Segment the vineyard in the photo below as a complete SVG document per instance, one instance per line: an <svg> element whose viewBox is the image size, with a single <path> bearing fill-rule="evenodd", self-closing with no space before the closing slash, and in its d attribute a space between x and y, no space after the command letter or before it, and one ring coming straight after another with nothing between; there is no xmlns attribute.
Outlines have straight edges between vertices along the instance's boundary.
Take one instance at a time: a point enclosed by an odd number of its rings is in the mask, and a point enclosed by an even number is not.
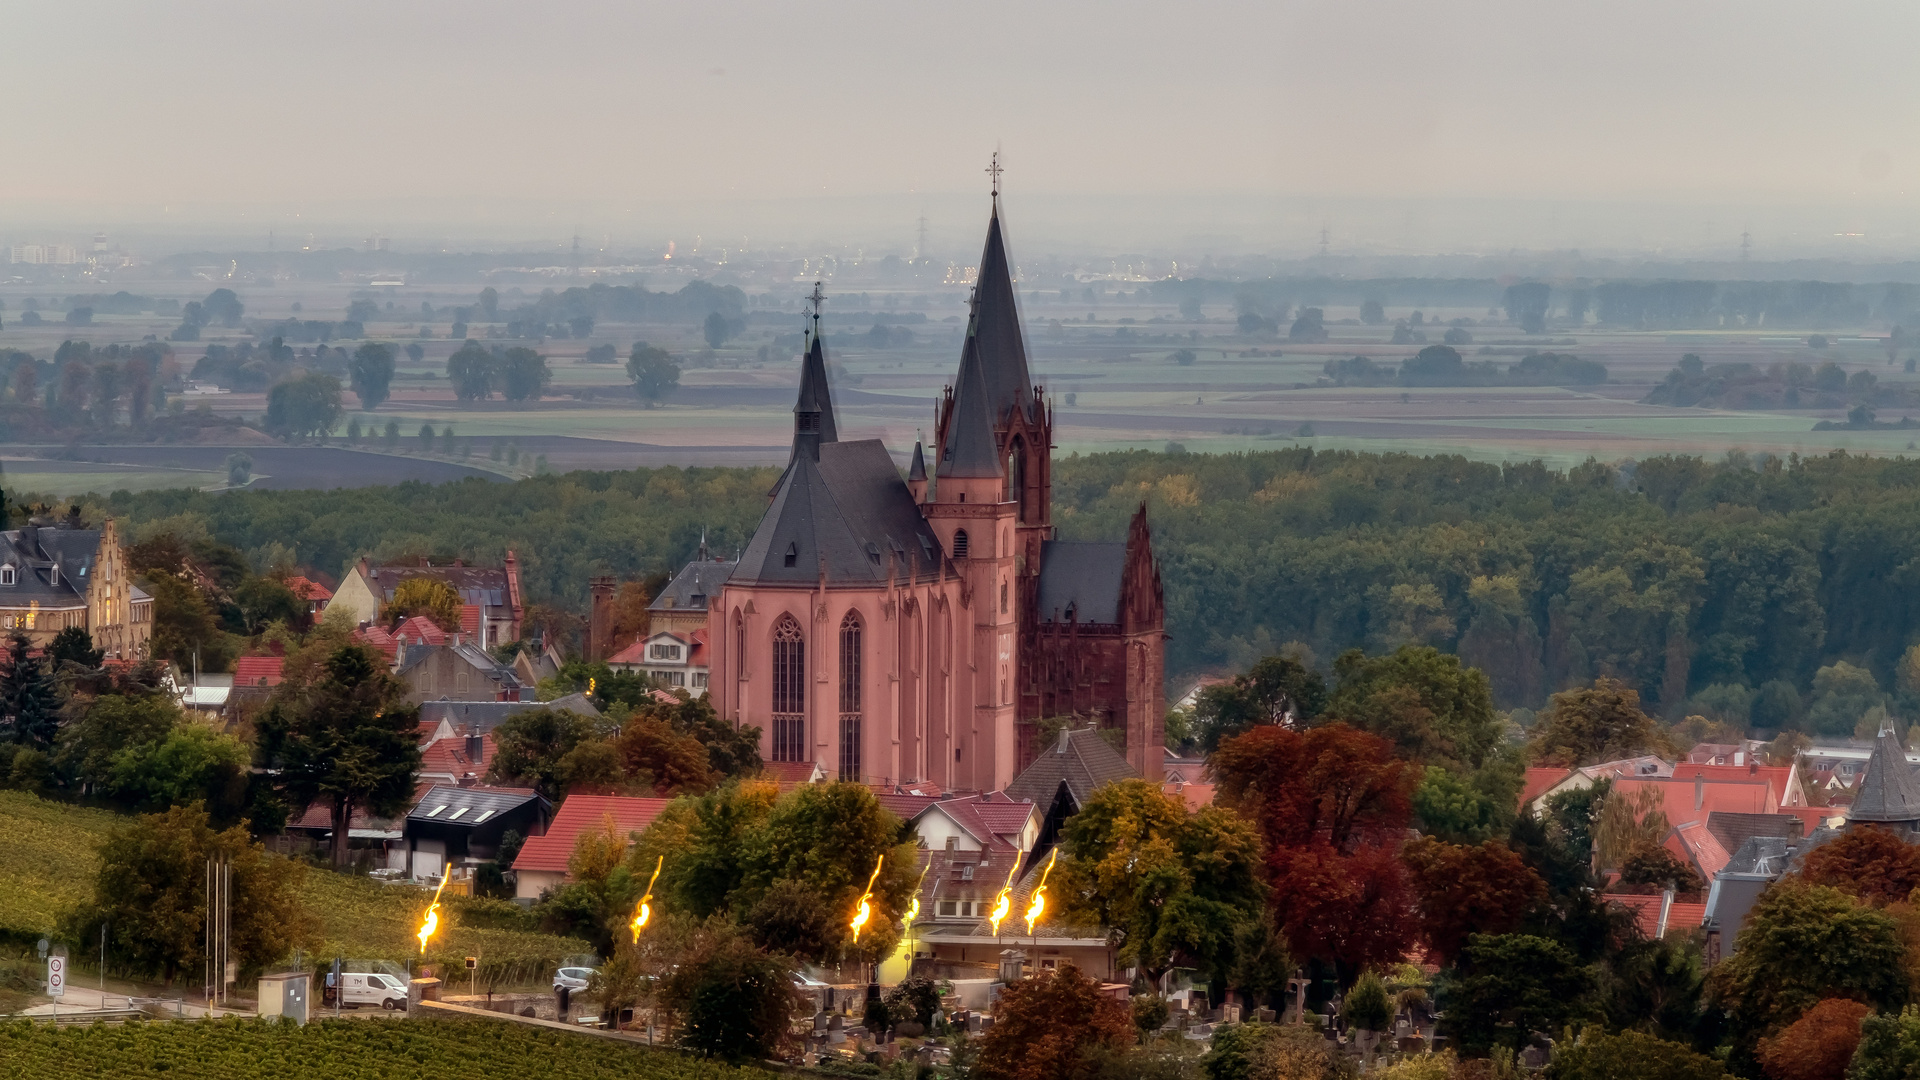
<svg viewBox="0 0 1920 1080"><path fill-rule="evenodd" d="M0 900L0 936L29 941L56 929L64 911L89 896L97 868L96 848L120 818L111 812L48 801L18 791L0 791ZM322 963L336 955L421 965L413 935L429 898L424 891L406 886L384 886L370 880L315 869L306 874L300 898L320 918L320 935L308 963ZM465 992L463 956L480 957L478 988L499 988L540 983L567 959L591 951L588 942L537 932L523 914L498 902L476 902L455 898L443 905L447 918L424 962L462 972L451 991Z"/></svg>
<svg viewBox="0 0 1920 1080"><path fill-rule="evenodd" d="M304 1027L253 1020L146 1022L61 1029L20 1021L0 1025L0 1076L79 1076L116 1080L168 1075L207 1080L284 1080L291 1077L323 1076L330 1080L411 1080L430 1077L496 1076L525 1080L587 1080L617 1077L638 1080L772 1080L772 1073L705 1062L665 1050L498 1021L460 1017L384 1021L322 1020Z"/></svg>

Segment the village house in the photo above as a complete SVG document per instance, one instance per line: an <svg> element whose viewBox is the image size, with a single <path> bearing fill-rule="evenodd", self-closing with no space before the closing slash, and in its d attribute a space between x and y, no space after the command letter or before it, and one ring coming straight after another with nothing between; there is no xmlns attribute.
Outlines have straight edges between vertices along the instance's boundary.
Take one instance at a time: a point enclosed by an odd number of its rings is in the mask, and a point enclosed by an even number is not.
<svg viewBox="0 0 1920 1080"><path fill-rule="evenodd" d="M407 687L406 701L416 704L434 700L459 701L518 701L531 698L533 688L522 685L509 666L500 663L474 644L459 640L457 636L437 644L409 644L396 650L394 673Z"/></svg>
<svg viewBox="0 0 1920 1080"><path fill-rule="evenodd" d="M94 647L111 660L145 659L153 628L153 599L132 582L115 522L109 517L99 529L79 528L76 516L58 522L0 531L0 631L24 633L36 648L45 648L60 631L75 627L88 631Z"/></svg>
<svg viewBox="0 0 1920 1080"><path fill-rule="evenodd" d="M708 692L709 670L707 663L707 629L703 626L684 632L658 629L607 659L608 667L617 672L634 672L646 674L663 686L686 689L695 697L704 697Z"/></svg>
<svg viewBox="0 0 1920 1080"><path fill-rule="evenodd" d="M500 568L468 566L458 561L442 566L423 560L416 563L374 564L363 558L348 572L326 606L339 606L351 612L357 624L366 625L380 621L400 582L413 578L430 578L447 584L459 594L463 604L479 609L474 627L462 627L484 648L520 639L524 608L516 554L509 549Z"/></svg>
<svg viewBox="0 0 1920 1080"><path fill-rule="evenodd" d="M581 834L612 824L615 834L629 842L647 827L672 800L667 799L575 794L566 797L543 835L527 839L513 862L516 900L527 904L539 899L544 893L569 879L569 862Z"/></svg>

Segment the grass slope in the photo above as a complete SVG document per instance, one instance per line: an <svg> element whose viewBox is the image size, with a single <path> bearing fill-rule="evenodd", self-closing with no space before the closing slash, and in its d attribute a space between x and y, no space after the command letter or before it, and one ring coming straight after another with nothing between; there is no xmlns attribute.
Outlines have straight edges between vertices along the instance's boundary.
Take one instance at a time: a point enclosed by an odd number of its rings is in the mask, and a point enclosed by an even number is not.
<svg viewBox="0 0 1920 1080"><path fill-rule="evenodd" d="M259 1021L155 1022L58 1030L22 1021L0 1025L0 1076L85 1076L108 1080L182 1075L201 1080L276 1080L312 1074L334 1080L396 1080L419 1077L513 1077L517 1080L586 1080L616 1077L648 1080L765 1080L771 1073L701 1061L666 1050L490 1020L460 1017L384 1021L322 1020L303 1027Z"/></svg>
<svg viewBox="0 0 1920 1080"><path fill-rule="evenodd" d="M96 848L113 826L128 819L107 811L54 802L16 791L0 791L0 930L0 935L30 938L55 930L65 910L89 897L97 867ZM424 890L404 885L389 886L320 869L308 869L301 890L302 898L321 921L316 957L342 956L419 963L418 944L413 935L430 898ZM455 963L468 954L482 958L482 981L491 975L498 986L537 981L568 957L592 951L585 941L537 932L524 924L525 915L503 903L469 903L456 898L442 906L449 914L426 962Z"/></svg>

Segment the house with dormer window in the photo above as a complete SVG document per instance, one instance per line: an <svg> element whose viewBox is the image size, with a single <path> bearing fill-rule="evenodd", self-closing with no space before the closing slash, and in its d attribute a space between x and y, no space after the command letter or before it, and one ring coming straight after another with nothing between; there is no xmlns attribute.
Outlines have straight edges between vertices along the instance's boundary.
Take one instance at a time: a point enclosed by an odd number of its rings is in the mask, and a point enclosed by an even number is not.
<svg viewBox="0 0 1920 1080"><path fill-rule="evenodd" d="M115 524L110 518L98 529L81 528L77 513L56 522L40 518L20 529L0 531L0 633L24 632L35 647L44 648L61 631L74 626L85 630L108 659L133 660L144 658L152 631L152 597L136 586L126 566L124 553Z"/></svg>
<svg viewBox="0 0 1920 1080"><path fill-rule="evenodd" d="M702 627L687 631L659 630L638 640L608 659L607 663L615 672L645 673L662 686L687 689L694 697L704 696L708 689L707 629Z"/></svg>

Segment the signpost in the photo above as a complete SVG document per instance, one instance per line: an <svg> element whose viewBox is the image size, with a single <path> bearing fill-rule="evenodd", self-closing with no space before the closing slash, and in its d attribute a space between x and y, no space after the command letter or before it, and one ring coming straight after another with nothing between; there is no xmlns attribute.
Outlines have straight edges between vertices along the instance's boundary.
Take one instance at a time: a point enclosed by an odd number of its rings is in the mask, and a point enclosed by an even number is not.
<svg viewBox="0 0 1920 1080"><path fill-rule="evenodd" d="M64 996L66 981L66 969L67 957L55 954L47 957L47 995L58 999Z"/></svg>

